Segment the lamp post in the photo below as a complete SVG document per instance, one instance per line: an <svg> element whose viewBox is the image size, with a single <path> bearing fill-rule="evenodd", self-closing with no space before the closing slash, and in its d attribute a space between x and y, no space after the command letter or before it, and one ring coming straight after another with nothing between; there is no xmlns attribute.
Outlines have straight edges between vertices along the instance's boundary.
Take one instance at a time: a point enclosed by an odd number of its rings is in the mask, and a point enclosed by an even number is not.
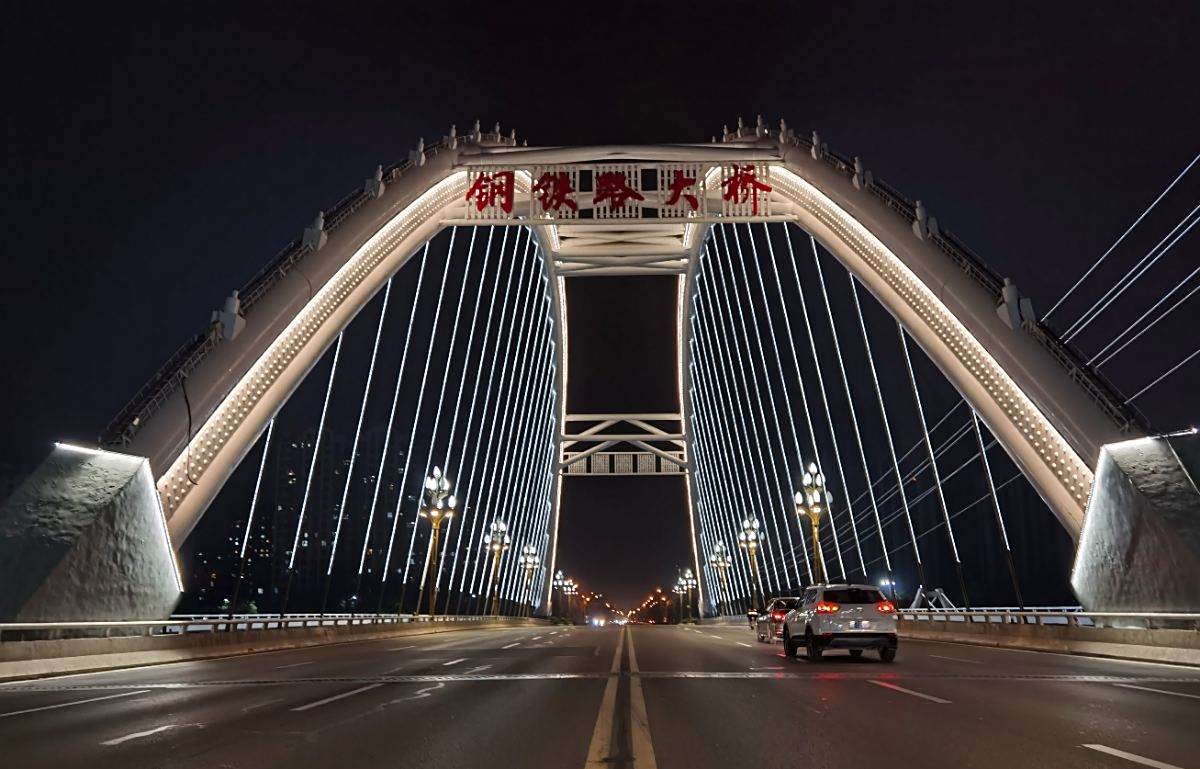
<svg viewBox="0 0 1200 769"><path fill-rule="evenodd" d="M511 546L511 538L507 532L507 525L504 521L497 519L491 523L489 531L484 534L484 546L492 552L493 559L491 584L489 590L492 600L491 614L498 616L499 610L499 596L498 591L500 566L503 553Z"/></svg>
<svg viewBox="0 0 1200 769"><path fill-rule="evenodd" d="M427 477L424 484L426 499L425 504L419 512L419 516L428 519L431 524L430 554L427 560L429 567L425 579L429 589L429 608L428 612L431 617L435 614L436 606L440 528L443 522L453 517L457 502L456 498L450 494L451 482L436 465L431 475ZM418 613L420 604L418 599Z"/></svg>
<svg viewBox="0 0 1200 769"><path fill-rule="evenodd" d="M679 623L682 624L683 620L683 595L685 591L683 584L683 579L681 575L672 589L672 591L678 596L677 607L677 615Z"/></svg>
<svg viewBox="0 0 1200 769"><path fill-rule="evenodd" d="M682 585L686 592L687 618L689 622L692 620L693 592L697 585L697 581L691 568L685 568L682 577Z"/></svg>
<svg viewBox="0 0 1200 769"><path fill-rule="evenodd" d="M757 558L757 552L762 540L762 535L760 531L760 524L756 517L750 515L742 521L742 531L738 533L739 546L746 551L752 576L752 584L751 611L756 613L761 600L761 586L758 569Z"/></svg>
<svg viewBox="0 0 1200 769"><path fill-rule="evenodd" d="M807 515L811 526L812 545L816 570L815 576L817 584L823 584L829 579L819 540L819 522L832 501L832 494L826 490L824 479L814 462L810 464L802 478L803 489L795 493L795 508L798 519Z"/></svg>
<svg viewBox="0 0 1200 769"><path fill-rule="evenodd" d="M558 610L562 611L563 593L563 589L566 583L566 579L562 570L557 570L552 580L552 586L559 594L559 601ZM552 605L552 611L554 608Z"/></svg>
<svg viewBox="0 0 1200 769"><path fill-rule="evenodd" d="M521 550L518 562L523 571L523 593L530 599L526 605L528 612L526 616L532 615L532 596L529 596L528 589L534 572L540 563L540 558L537 550L535 546L531 544L526 544Z"/></svg>
<svg viewBox="0 0 1200 769"><path fill-rule="evenodd" d="M714 544L713 550L709 557L709 563L717 572L725 600L727 612L731 610L731 597L729 593L727 571L733 564L733 557L727 550L723 541L719 541Z"/></svg>
<svg viewBox="0 0 1200 769"><path fill-rule="evenodd" d="M574 624L572 609L572 597L577 594L577 587L573 579L568 578L564 583L562 590L566 600L566 618L569 624Z"/></svg>

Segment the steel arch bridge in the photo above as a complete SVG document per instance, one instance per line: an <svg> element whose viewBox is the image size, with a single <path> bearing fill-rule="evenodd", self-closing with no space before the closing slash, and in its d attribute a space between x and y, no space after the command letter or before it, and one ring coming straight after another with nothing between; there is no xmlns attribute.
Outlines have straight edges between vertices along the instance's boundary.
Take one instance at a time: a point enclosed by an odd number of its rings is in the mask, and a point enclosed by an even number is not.
<svg viewBox="0 0 1200 769"><path fill-rule="evenodd" d="M515 135L475 131L417 147L406 162L381 170L309 227L228 301L209 326L182 347L107 427L100 444L108 450L147 458L172 544L182 543L272 419L349 323L419 249L444 228L470 224L530 228L540 249L552 303L556 366L556 473L550 496L550 573L553 569L563 475L591 472L602 457L606 471L673 473L687 476L693 567L704 573L695 501L700 497L693 386L696 300L703 255L720 225L795 224L833 254L897 321L985 423L1073 539L1080 536L1102 446L1147 435L1147 427L1103 379L1038 321L1019 293L925 211L852 160L830 150L814 131L811 138L760 121L701 144L535 148L516 144ZM566 280L601 275L670 275L678 280L677 344L678 412L669 413L575 414L567 409ZM637 451L605 451L625 443Z"/></svg>

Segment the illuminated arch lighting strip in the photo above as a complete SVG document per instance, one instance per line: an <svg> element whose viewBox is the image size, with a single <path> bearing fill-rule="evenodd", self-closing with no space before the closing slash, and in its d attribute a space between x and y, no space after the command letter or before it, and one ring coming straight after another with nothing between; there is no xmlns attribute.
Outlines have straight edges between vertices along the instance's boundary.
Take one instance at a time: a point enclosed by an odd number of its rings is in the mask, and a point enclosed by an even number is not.
<svg viewBox="0 0 1200 769"><path fill-rule="evenodd" d="M156 484L166 512L175 512L192 491L193 483L189 478L200 478L260 401L350 295L371 276L375 269L420 227L462 198L466 191L467 171L456 171L435 184L397 214L350 257L294 318L231 390ZM517 191L528 192L530 177L523 172L516 175ZM380 276L381 283L388 276Z"/></svg>
<svg viewBox="0 0 1200 769"><path fill-rule="evenodd" d="M771 176L776 190L820 221L845 243L895 291L938 336L1017 428L1039 457L1054 474L1080 508L1080 518L1094 479L1093 473L1052 424L975 337L909 268L865 227L812 185L784 166L775 165Z"/></svg>

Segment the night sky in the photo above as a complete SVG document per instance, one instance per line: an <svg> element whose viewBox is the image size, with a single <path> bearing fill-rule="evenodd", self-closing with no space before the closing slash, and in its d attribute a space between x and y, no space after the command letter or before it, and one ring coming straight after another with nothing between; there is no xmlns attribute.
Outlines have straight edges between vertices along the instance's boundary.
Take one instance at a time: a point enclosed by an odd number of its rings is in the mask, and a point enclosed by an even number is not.
<svg viewBox="0 0 1200 769"><path fill-rule="evenodd" d="M6 487L38 464L56 438L90 441L167 356L320 210L360 184L377 165L404 157L418 140L498 120L532 145L705 141L739 117L785 118L800 133L816 128L833 149L862 157L875 174L917 199L1045 312L1200 150L1200 17L1193 3L1016 3L985 11L980 4L784 3L665 4L616 2L538 13L519 4L337 6L183 4L81 9L74 4L14 3L5 9L4 261L10 271L0 290L9 341L0 376L5 408L0 473ZM562 563L590 586L629 606L656 585L668 586L688 552L681 481L669 479L571 480L564 491ZM672 409L674 394L671 284L613 279L571 288L572 410ZM1191 210L1200 194L1200 168L1181 183L1051 319L1062 329ZM1200 236L1192 232L1075 342L1093 353L1200 263ZM1103 369L1129 395L1196 348L1194 301ZM1063 600L1068 553L1061 531L1027 488L1009 501L1031 519L1022 535L1045 548L1050 565L1026 564L1045 601ZM1189 426L1197 419L1198 360L1137 403L1158 430ZM934 414L943 414L955 399L923 359ZM221 542L234 514L212 514L195 536ZM1006 574L979 575L979 590L1002 602Z"/></svg>

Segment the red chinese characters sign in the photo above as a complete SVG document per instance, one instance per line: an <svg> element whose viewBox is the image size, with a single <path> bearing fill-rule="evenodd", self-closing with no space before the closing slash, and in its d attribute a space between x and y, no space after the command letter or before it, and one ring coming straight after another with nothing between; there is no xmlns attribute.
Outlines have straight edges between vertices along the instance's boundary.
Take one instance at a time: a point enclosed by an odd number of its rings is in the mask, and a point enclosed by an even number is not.
<svg viewBox="0 0 1200 769"><path fill-rule="evenodd" d="M727 163L678 162L674 163L540 166L517 168L480 167L469 169L465 200L468 220L573 220L585 217L596 219L642 219L645 206L656 210L657 219L681 219L718 217L761 217L770 215L770 165L762 163ZM717 193L715 177L719 173L721 211L709 211L708 195L711 190L715 202Z"/></svg>

